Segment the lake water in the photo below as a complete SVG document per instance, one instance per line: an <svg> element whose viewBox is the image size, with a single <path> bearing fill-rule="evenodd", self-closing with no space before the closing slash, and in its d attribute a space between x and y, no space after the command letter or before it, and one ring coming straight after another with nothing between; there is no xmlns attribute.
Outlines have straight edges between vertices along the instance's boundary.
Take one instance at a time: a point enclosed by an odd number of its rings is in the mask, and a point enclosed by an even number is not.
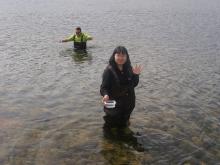
<svg viewBox="0 0 220 165"><path fill-rule="evenodd" d="M21 0L0 0L0 153L0 164L5 165L93 165L186 165L215 165L220 164L220 4L219 0L105 0L88 0ZM136 106L131 117L131 127L121 130L103 130L103 112L99 90L102 73L113 50L118 45L123 45L128 48L131 59L133 65L137 63L144 66L136 92L137 97ZM72 43L59 43L58 41L70 35L76 26L81 26L83 30L93 36L94 40L88 42L88 51L87 55L77 54L72 51Z"/></svg>

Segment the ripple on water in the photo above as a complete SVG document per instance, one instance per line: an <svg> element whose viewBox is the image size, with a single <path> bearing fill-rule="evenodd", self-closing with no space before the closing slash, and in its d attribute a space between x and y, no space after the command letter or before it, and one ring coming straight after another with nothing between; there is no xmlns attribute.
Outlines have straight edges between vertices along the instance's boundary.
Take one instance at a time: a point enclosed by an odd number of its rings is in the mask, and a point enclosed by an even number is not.
<svg viewBox="0 0 220 165"><path fill-rule="evenodd" d="M180 0L176 4L174 1L154 0L127 1L119 0L117 2L96 0L88 2L83 0L66 0L65 2L57 0L36 1L9 1L0 1L0 39L0 49L1 53L0 72L0 164L44 164L88 164L113 165L126 164L143 165L148 164L159 165L176 164L183 165L189 164L193 165L216 164L220 162L220 102L219 37L220 17L219 10L220 4L218 0L200 0L200 4L195 0L188 1ZM137 103L131 118L131 127L124 130L103 130L103 114L99 89L103 71L113 50L116 45L124 45L128 48L132 64L139 63L144 65L144 70L140 77L140 82L136 90ZM81 25L84 31L89 33L94 37L94 41L88 42L88 50L85 54L72 51L72 43L60 44L59 40L72 33L73 26Z"/></svg>

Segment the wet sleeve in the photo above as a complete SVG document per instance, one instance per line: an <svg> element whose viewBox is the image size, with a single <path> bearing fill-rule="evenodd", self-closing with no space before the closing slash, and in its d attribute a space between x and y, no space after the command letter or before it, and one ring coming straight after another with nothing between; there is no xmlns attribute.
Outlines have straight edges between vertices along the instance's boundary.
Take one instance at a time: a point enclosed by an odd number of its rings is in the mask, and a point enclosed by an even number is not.
<svg viewBox="0 0 220 165"><path fill-rule="evenodd" d="M100 93L102 96L107 95L109 95L110 86L111 84L110 85L111 74L109 69L105 69L105 70L102 77L102 83L100 87Z"/></svg>
<svg viewBox="0 0 220 165"><path fill-rule="evenodd" d="M72 35L68 37L67 40L72 41L74 41L74 35Z"/></svg>
<svg viewBox="0 0 220 165"><path fill-rule="evenodd" d="M139 81L139 75L137 74L133 74L132 79L134 88L135 87L138 85Z"/></svg>
<svg viewBox="0 0 220 165"><path fill-rule="evenodd" d="M87 41L88 40L92 40L92 36L91 36L88 34L84 34Z"/></svg>

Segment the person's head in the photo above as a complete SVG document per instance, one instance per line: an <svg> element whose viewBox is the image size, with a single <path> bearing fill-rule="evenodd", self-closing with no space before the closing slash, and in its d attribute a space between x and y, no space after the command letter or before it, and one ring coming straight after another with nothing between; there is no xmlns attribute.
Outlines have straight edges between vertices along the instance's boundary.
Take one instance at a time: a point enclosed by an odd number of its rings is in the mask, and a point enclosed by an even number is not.
<svg viewBox="0 0 220 165"><path fill-rule="evenodd" d="M75 31L76 33L76 35L80 35L81 33L81 28L80 27L76 27Z"/></svg>
<svg viewBox="0 0 220 165"><path fill-rule="evenodd" d="M127 49L123 46L119 46L115 48L111 57L110 56L109 64L115 67L119 65L123 65L123 67L127 69L131 67L131 64L129 56Z"/></svg>

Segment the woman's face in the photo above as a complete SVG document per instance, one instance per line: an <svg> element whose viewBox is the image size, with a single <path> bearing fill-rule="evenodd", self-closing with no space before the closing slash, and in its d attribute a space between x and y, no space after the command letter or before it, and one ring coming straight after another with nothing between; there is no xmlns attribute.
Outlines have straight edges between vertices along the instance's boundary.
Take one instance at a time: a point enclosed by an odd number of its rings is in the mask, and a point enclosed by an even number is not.
<svg viewBox="0 0 220 165"><path fill-rule="evenodd" d="M116 64L121 65L125 64L127 60L127 55L125 54L120 53L116 53L115 56L115 60Z"/></svg>

